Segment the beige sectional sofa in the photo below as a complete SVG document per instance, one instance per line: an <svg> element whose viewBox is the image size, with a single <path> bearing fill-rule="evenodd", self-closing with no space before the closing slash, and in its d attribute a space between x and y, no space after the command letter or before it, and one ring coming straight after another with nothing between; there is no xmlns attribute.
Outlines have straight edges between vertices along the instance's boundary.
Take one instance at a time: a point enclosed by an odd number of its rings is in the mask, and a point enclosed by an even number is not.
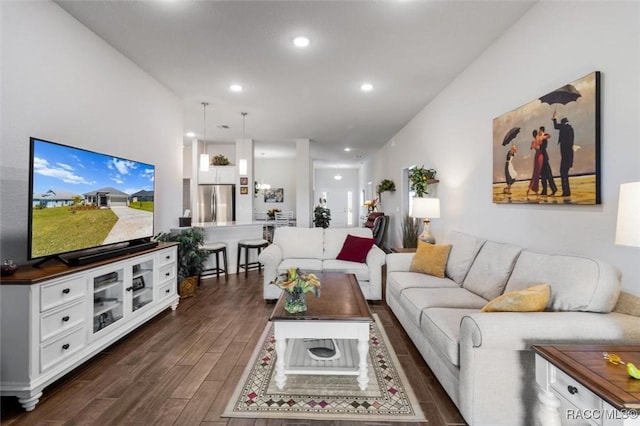
<svg viewBox="0 0 640 426"><path fill-rule="evenodd" d="M372 231L368 228L317 228L283 227L276 228L272 244L262 251L258 259L264 264L263 287L263 299L277 299L280 295L282 290L270 283L278 274L286 272L288 268L297 267L306 272L342 272L355 274L361 289L366 299L371 300L382 300L382 267L385 261L385 253L378 247L374 245L368 252L364 263L336 259L341 250L348 235L365 238L372 238Z"/></svg>
<svg viewBox="0 0 640 426"><path fill-rule="evenodd" d="M612 312L620 291L620 272L610 264L583 257L537 253L512 245L495 242L454 231L447 242L452 245L446 265L445 277L441 278L409 271L414 253L395 253L387 255L386 301L446 391L469 424L490 426L505 425L534 425L538 390L535 379L534 353L529 349L532 344L591 343L640 344L640 317ZM506 292L521 290L540 283L551 285L551 295L545 312L480 312L481 308L490 300Z"/></svg>

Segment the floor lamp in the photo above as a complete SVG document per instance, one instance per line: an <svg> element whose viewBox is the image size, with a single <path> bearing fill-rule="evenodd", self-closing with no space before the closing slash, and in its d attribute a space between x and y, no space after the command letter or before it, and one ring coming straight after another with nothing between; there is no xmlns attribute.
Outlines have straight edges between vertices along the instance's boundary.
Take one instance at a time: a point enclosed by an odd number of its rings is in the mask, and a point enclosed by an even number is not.
<svg viewBox="0 0 640 426"><path fill-rule="evenodd" d="M438 198L423 198L417 197L413 199L411 217L423 219L424 226L422 234L418 238L419 241L423 241L431 244L435 244L435 238L430 231L430 218L440 218L440 203Z"/></svg>

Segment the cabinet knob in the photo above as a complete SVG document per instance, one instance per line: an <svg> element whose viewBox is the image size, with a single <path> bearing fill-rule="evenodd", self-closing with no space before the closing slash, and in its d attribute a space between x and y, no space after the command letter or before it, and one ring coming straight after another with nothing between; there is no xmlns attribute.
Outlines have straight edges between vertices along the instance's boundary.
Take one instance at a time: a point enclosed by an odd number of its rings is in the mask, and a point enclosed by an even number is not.
<svg viewBox="0 0 640 426"><path fill-rule="evenodd" d="M170 254L169 256L168 254L165 258L168 260L171 258Z"/></svg>
<svg viewBox="0 0 640 426"><path fill-rule="evenodd" d="M170 272L166 272L165 275L166 277L170 276Z"/></svg>
<svg viewBox="0 0 640 426"><path fill-rule="evenodd" d="M66 343L63 346L62 344L62 349L64 350L68 350L70 346L70 344Z"/></svg>
<svg viewBox="0 0 640 426"><path fill-rule="evenodd" d="M133 287L129 287L125 289L129 292L133 290Z"/></svg>
<svg viewBox="0 0 640 426"><path fill-rule="evenodd" d="M70 289L68 288L66 288L62 290L63 295L64 294L68 294L70 293Z"/></svg>
<svg viewBox="0 0 640 426"><path fill-rule="evenodd" d="M170 289L166 289L165 292L166 293L168 293L166 294L170 293Z"/></svg>
<svg viewBox="0 0 640 426"><path fill-rule="evenodd" d="M574 395L578 393L578 389L576 387L569 385L567 389L570 394Z"/></svg>
<svg viewBox="0 0 640 426"><path fill-rule="evenodd" d="M62 321L64 322L68 322L70 319L70 317L68 316L64 316L63 318L62 316Z"/></svg>

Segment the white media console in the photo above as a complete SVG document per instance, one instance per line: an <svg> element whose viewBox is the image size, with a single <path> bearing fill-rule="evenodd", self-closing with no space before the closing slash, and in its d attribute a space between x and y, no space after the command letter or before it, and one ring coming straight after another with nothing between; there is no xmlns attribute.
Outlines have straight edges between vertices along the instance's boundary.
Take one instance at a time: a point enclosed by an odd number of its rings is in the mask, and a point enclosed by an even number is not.
<svg viewBox="0 0 640 426"><path fill-rule="evenodd" d="M160 243L157 247L82 266L69 266L58 264L40 268L22 267L13 276L1 278L0 287L0 394L17 396L24 409L31 412L40 399L44 388L122 337L169 307L175 311L178 304L176 269L177 247L176 243Z"/></svg>

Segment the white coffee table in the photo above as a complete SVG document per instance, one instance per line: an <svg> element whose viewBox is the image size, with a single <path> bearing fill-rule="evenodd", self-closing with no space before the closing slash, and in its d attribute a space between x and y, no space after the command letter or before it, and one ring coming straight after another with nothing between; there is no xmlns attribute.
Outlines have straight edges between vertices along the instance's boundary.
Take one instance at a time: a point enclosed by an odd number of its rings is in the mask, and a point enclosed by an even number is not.
<svg viewBox="0 0 640 426"><path fill-rule="evenodd" d="M307 298L308 309L305 313L291 314L284 310L284 297L280 298L270 318L274 325L276 357L275 382L278 389L283 389L286 383L287 375L296 374L321 375L356 375L359 389L366 390L369 381L368 373L369 328L373 318L354 274L332 273L319 274L321 285L321 295L318 299L309 294ZM339 359L332 361L317 361L308 356L304 339L335 339L342 355Z"/></svg>

